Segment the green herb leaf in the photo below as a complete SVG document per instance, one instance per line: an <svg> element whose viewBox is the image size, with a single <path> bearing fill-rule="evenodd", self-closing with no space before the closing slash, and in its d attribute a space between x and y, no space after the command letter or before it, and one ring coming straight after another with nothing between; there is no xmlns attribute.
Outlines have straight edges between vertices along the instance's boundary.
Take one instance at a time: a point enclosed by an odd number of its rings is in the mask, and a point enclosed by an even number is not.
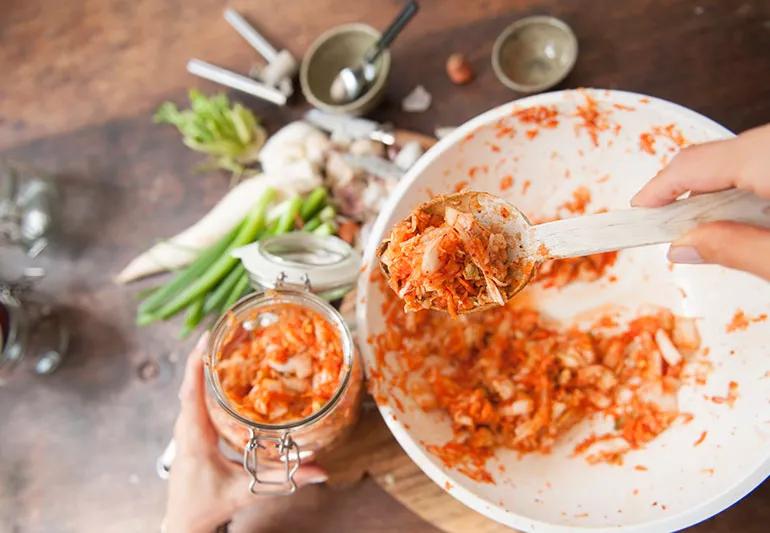
<svg viewBox="0 0 770 533"><path fill-rule="evenodd" d="M221 93L208 97L196 89L190 89L189 94L190 108L180 111L173 102L165 102L159 107L153 118L156 123L163 123L175 126L183 136L183 143L191 149L209 155L213 164L236 174L242 173L248 164L254 161L267 135L252 112L239 103L231 104L227 95Z"/></svg>

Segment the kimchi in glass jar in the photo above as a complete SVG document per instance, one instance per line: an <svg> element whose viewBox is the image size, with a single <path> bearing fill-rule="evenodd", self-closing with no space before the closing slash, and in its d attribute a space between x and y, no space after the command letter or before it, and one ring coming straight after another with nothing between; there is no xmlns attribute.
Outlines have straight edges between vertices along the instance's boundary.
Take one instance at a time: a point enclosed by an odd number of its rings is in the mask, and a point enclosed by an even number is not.
<svg viewBox="0 0 770 533"><path fill-rule="evenodd" d="M244 264L259 288L272 287L244 298L227 311L214 326L210 340L206 368L208 387L207 404L214 424L224 441L234 449L243 451L243 466L251 476L250 491L254 493L289 494L297 490L293 475L303 461L311 461L319 451L339 441L356 421L361 398L363 374L351 333L339 312L326 301L312 292L315 270L320 284L328 281L329 266L343 260L353 265L356 255L351 249L350 256L332 254L308 266L306 255L301 265L291 265L297 258L286 260L287 249L296 253L298 244L305 246L338 247L339 243L304 235L298 238L267 241L239 251ZM272 284L264 278L272 272L262 262L274 245L284 253L278 264L282 268ZM285 475L280 481L267 480L263 471L281 469ZM302 284L287 282L303 267ZM259 254L256 265L250 251Z"/></svg>

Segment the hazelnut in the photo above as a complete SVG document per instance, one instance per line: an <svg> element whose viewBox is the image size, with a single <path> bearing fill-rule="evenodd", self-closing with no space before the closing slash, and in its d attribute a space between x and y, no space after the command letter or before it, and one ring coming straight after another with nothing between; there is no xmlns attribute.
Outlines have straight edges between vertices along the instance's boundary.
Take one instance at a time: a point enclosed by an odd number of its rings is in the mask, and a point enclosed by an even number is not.
<svg viewBox="0 0 770 533"><path fill-rule="evenodd" d="M446 66L447 75L454 84L461 85L469 82L474 78L474 73L469 62L467 60L463 54L456 53L449 56Z"/></svg>

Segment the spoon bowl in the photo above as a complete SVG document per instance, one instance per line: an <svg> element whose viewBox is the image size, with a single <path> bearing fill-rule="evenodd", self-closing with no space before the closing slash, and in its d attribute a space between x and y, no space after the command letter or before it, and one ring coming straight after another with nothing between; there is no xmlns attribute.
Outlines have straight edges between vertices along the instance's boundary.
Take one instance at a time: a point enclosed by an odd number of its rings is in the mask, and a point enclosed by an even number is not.
<svg viewBox="0 0 770 533"><path fill-rule="evenodd" d="M532 250L530 223L524 214L512 204L501 198L486 192L468 191L453 194L437 196L417 207L415 211L444 218L448 209L453 209L461 213L469 214L485 228L494 233L502 234L507 240L508 264L515 264L516 268L509 269L510 275L499 288L504 301L508 301L525 287L535 274L537 265L536 250ZM388 265L381 259L392 240L388 237L378 245L377 254L381 270L386 280L390 283L390 273ZM468 310L457 310L460 314L487 309L499 305L491 301ZM445 311L445 309L430 306L434 310Z"/></svg>
<svg viewBox="0 0 770 533"><path fill-rule="evenodd" d="M355 67L346 66L340 70L329 87L329 95L336 104L343 104L353 101L365 93L375 77L374 63L393 41L399 33L419 9L416 1L411 0L400 12L378 40L367 50L359 64Z"/></svg>

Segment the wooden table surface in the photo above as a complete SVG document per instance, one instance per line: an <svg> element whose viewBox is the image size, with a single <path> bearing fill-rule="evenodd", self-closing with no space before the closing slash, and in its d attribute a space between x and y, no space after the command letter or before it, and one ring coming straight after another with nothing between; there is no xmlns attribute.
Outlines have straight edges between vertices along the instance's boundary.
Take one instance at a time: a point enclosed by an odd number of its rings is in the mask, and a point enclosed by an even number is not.
<svg viewBox="0 0 770 533"><path fill-rule="evenodd" d="M0 530L14 532L140 532L156 530L163 510L166 486L154 475L154 460L168 439L177 409L176 391L190 341L177 341L175 323L137 330L133 322L136 287L118 288L109 279L129 258L153 241L187 226L218 199L229 185L226 175L195 173L200 157L185 148L172 128L152 125L151 113L165 98L182 102L187 87L215 88L186 74L183 64L193 56L246 72L256 54L222 19L223 2L216 0L79 0L4 0L0 13L0 153L54 172L63 192L60 241L37 262L49 272L39 292L64 307L75 335L70 358L56 375L44 380L21 374L0 390ZM593 86L637 91L675 101L711 117L736 131L770 121L770 2L764 1L711 0L693 1L422 0L422 11L393 46L393 70L385 102L372 116L430 134L436 126L454 125L516 96L496 81L488 60L494 38L508 23L527 14L552 14L572 24L581 45L577 66L561 87ZM368 480L352 489L336 491L321 486L303 490L291 500L271 501L238 517L239 531L435 531ZM299 56L321 32L337 24L361 20L381 29L401 6L396 0L266 0L232 2L274 42ZM770 488L767 483L729 511L695 528L699 531L765 531L770 517ZM443 72L448 53L466 52L478 74L475 82L465 87L451 86ZM286 110L240 95L274 130L306 109L300 97ZM434 94L431 110L421 114L402 114L399 100L418 83ZM0 274L7 276L24 262L19 253L0 251Z"/></svg>

